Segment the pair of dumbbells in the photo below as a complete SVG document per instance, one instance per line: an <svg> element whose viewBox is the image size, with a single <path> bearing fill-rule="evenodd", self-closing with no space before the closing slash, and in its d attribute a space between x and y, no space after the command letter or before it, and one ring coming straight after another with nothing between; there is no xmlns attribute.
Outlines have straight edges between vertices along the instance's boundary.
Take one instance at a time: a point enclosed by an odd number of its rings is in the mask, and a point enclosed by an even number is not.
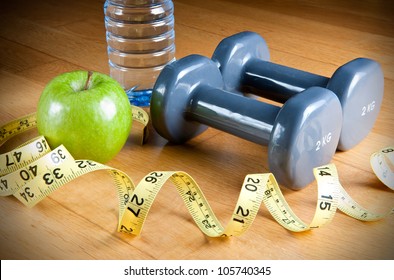
<svg viewBox="0 0 394 280"><path fill-rule="evenodd" d="M300 75L299 80L303 81L305 87L301 91L301 86L295 82L294 90L291 94L287 92L288 99L281 108L243 95L238 92L244 87L256 88L253 93L264 93L265 84L246 84L247 79L243 78L246 70L250 76L268 77L259 72L253 73L253 64L263 63L267 60L268 49L260 36L254 33L246 32L227 38L220 43L213 56L213 60L197 55L188 56L170 64L163 69L154 86L150 107L153 126L160 135L174 143L182 143L201 133L210 126L262 145L268 145L269 167L281 184L292 189L301 189L314 180L312 169L331 161L340 141L350 142L345 137L352 137L354 145L361 141L359 131L365 129L363 122L372 127L380 107L383 89L383 75L377 62L370 61L375 68L353 69L355 78L349 81L335 74L330 82L335 78L342 87L348 87L356 97L356 101L351 100L345 103L359 102L358 98L362 98L361 104L374 102L374 109L362 118L347 120L353 124L350 128L355 135L343 133L343 110L343 99L339 94L335 95L332 90L322 87L326 84L321 82L316 85L301 75L305 73L298 70L286 68L286 70L294 73L294 80ZM284 85L280 81L280 73L277 73L275 79L279 85ZM235 71L239 76L230 78L227 73ZM245 69L245 61L249 61L251 68ZM259 36L261 47L254 41ZM358 75L360 71L369 71L364 75ZM315 75L315 80L324 79ZM364 94L364 90L371 90L368 94ZM284 80L290 82L284 73ZM224 90L229 87L233 92ZM283 89L276 89L281 94ZM270 84L271 92L274 85ZM359 83L363 85L360 90ZM311 78L314 74L308 74Z"/></svg>

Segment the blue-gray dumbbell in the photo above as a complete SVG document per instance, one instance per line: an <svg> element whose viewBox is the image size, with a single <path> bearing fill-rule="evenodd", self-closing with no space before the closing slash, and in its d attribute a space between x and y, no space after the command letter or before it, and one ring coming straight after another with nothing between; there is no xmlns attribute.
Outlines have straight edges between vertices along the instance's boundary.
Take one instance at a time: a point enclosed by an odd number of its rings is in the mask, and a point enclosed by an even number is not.
<svg viewBox="0 0 394 280"><path fill-rule="evenodd" d="M314 180L312 169L330 162L336 150L339 139L342 122L342 112L340 103L336 95L328 89L316 87L312 87L290 99L281 107L279 107L237 94L225 91L221 74L217 66L211 59L197 55L190 55L168 65L161 72L153 88L150 109L152 123L155 129L161 136L174 143L182 143L196 136L206 130L208 126L224 131L253 142L264 145L268 145L268 161L270 170L276 177L279 183L293 189L300 189Z"/></svg>
<svg viewBox="0 0 394 280"><path fill-rule="evenodd" d="M353 147L366 137L373 126L379 113L383 97L384 85L384 77L380 65L375 61L365 58L358 58L349 62L337 69L331 78L321 76L269 62L269 51L266 43L261 36L253 32L246 31L231 36L221 41L211 58L219 65L224 81L226 90L237 92L247 92L283 103L296 94L312 86L326 87L335 93L341 102L343 115L343 125L337 149L345 151Z"/></svg>

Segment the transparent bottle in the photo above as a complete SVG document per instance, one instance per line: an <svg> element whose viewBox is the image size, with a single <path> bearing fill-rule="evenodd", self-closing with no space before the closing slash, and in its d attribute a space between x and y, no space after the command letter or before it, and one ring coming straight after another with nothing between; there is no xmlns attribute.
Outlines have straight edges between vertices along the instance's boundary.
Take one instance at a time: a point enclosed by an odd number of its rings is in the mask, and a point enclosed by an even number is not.
<svg viewBox="0 0 394 280"><path fill-rule="evenodd" d="M104 7L106 33L107 49L110 72L110 76L117 80L126 91L132 104L143 106L149 106L151 90L159 74L166 64L175 60L174 8L173 2L168 0L106 0Z"/></svg>

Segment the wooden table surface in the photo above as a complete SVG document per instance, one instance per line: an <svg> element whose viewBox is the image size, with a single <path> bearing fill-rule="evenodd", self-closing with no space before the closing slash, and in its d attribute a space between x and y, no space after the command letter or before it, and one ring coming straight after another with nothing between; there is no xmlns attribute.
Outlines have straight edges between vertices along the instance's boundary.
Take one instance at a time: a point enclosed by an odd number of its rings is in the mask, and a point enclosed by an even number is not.
<svg viewBox="0 0 394 280"><path fill-rule="evenodd" d="M302 233L292 233L281 227L263 205L252 227L242 237L224 238L209 238L202 234L192 220L174 186L168 182L153 204L141 236L135 237L116 232L118 209L116 190L108 173L102 171L83 176L59 189L30 210L13 197L0 197L0 259L394 259L394 220L392 216L376 222L360 222L338 211L331 224L326 227ZM394 192L383 185L373 174L369 161L370 155L381 148L393 144L394 116L394 37L393 6L390 1L297 1L267 1L203 0L197 1L175 0L177 59L193 53L210 56L219 42L225 37L244 30L251 30L263 35L271 50L271 61L328 76L341 65L357 57L367 57L378 61L382 66L385 77L385 91L383 103L377 122L365 140L349 151L336 153L332 161L337 166L341 182L353 198L372 211L385 212L394 207ZM60 73L80 69L87 69L108 73L103 8L103 0L56 1L46 0L39 1L16 0L3 3L0 12L0 124L36 111L40 94L47 82ZM151 128L148 143L140 146L141 126L136 124L124 148L108 165L123 170L136 182L153 170L183 170L192 175L199 184L219 219L224 224L230 219L245 174L268 172L267 148L210 128L203 134L183 145L170 145ZM306 222L311 222L316 206L316 181L300 191L292 191L282 188L286 199L294 211ZM0 148L2 153L38 134L35 129L11 140Z"/></svg>

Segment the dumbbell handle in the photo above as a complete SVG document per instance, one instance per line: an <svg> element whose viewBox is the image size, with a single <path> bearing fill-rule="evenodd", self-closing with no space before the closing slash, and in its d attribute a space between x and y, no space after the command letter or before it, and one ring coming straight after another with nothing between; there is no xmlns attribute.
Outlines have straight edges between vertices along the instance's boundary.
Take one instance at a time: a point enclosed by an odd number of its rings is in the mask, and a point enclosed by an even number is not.
<svg viewBox="0 0 394 280"><path fill-rule="evenodd" d="M245 66L244 73L242 78L243 90L273 100L283 103L295 94L313 86L317 86L325 88L328 84L329 78L311 73L277 64L267 61L255 58L247 62Z"/></svg>
<svg viewBox="0 0 394 280"><path fill-rule="evenodd" d="M267 145L269 141L274 122L280 110L280 107L258 101L254 99L248 98L241 95L235 94L207 86L200 86L194 93L186 113L186 118L191 119L209 126L226 132L247 140L263 145Z"/></svg>

